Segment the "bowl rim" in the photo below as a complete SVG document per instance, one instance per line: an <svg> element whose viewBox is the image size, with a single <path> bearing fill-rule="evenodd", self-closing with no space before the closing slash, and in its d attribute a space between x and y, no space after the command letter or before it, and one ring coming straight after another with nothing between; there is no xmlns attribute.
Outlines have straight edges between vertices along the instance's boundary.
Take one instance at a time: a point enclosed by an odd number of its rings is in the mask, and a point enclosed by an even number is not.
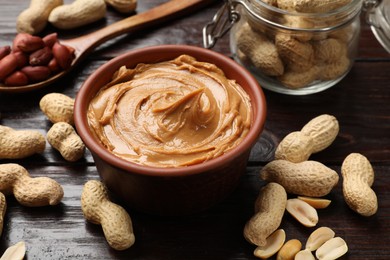
<svg viewBox="0 0 390 260"><path fill-rule="evenodd" d="M175 45L167 44L144 47L128 51L108 61L93 72L84 82L81 86L75 98L74 111L74 118L75 126L79 135L91 153L112 166L134 174L149 176L169 177L194 175L214 169L223 166L227 160L232 160L251 149L262 132L265 122L267 110L266 102L264 93L258 82L251 73L242 66L227 56L218 52L200 47L189 45ZM251 127L246 137L235 147L222 155L207 161L189 166L177 167L157 167L138 164L121 158L108 151L92 134L88 125L87 116L85 112L88 108L89 102L82 102L86 97L91 95L89 91L97 77L109 68L114 72L121 66L126 64L126 60L130 59L134 56L150 55L150 53L162 53L176 53L175 57L180 56L178 53L192 55L199 61L203 61L202 57L207 56L209 60L216 60L215 65L222 63L236 71L244 77L248 84L253 96L257 97L256 99L261 101L256 108L252 105L252 109L258 109L256 118L253 116ZM117 66L111 64L122 64ZM211 61L205 61L211 63Z"/></svg>

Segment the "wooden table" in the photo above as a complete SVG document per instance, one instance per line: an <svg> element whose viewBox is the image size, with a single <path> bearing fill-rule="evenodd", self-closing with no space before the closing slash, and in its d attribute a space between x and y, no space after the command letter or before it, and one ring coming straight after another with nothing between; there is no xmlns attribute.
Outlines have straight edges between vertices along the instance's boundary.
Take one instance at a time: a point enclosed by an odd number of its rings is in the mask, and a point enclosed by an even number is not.
<svg viewBox="0 0 390 260"><path fill-rule="evenodd" d="M80 206L80 196L83 185L87 180L100 179L92 158L88 151L83 159L74 163L67 162L48 144L44 153L20 160L0 160L0 163L17 162L27 169L32 176L47 176L55 179L63 186L65 194L61 204L54 207L32 208L20 206L12 196L7 198L8 204L3 232L0 241L0 254L9 246L23 239L27 246L27 259L233 259L256 259L253 255L254 246L245 241L242 234L243 226L253 213L253 202L264 183L258 178L259 169L272 159L276 145L288 133L299 129L311 118L324 113L336 115L340 124L340 132L334 143L326 150L312 156L313 160L319 161L340 173L341 163L349 153L356 152L364 154L372 163L376 176L373 188L378 195L379 207L377 214L371 217L362 217L348 208L342 197L341 181L328 197L332 202L328 209L319 210L319 226L329 226L348 243L349 251L342 259L390 259L390 60L390 56L378 43L367 25L363 23L358 57L352 71L337 85L321 93L305 96L288 96L264 90L268 104L268 111L265 129L253 150L246 175L242 179L238 187L226 200L207 211L187 217L159 217L128 210L133 220L136 242L130 249L120 252L111 249L106 242L100 226L85 222ZM110 41L100 47L74 70L71 74L60 81L44 89L22 94L10 94L0 93L0 124L18 129L36 129L45 135L51 124L39 109L39 101L46 93L59 92L74 97L87 76L108 60L129 50L146 46L164 44L186 44L202 46L202 28L213 16L221 5L221 0L205 9L145 31L126 35ZM16 33L15 22L16 16L30 4L28 0L1 0L0 11L0 46L9 45ZM281 226L286 231L287 239L298 238L303 244L314 228L305 228L286 213ZM125 17L109 9L106 20L100 21L88 27L66 32L58 31L60 36L71 37L95 30ZM226 35L213 49L230 56L229 41ZM164 1L156 0L140 0L137 12L142 12ZM44 34L52 32L54 28L48 27Z"/></svg>

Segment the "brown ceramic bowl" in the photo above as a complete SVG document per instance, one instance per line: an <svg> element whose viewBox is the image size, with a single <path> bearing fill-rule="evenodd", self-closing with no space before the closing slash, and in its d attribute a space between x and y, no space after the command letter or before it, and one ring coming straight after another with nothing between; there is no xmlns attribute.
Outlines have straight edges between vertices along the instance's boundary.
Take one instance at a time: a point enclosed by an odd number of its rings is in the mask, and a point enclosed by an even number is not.
<svg viewBox="0 0 390 260"><path fill-rule="evenodd" d="M257 82L248 71L231 59L223 55L213 51L198 47L183 45L161 45L134 50L117 57L111 60L96 70L83 84L76 98L74 112L76 128L80 136L91 153L102 181L110 191L129 207L144 212L161 215L181 215L195 213L209 208L224 199L235 189L246 170L247 161L252 147L258 139L263 129L266 115L266 103L264 95ZM114 155L104 148L92 135L88 125L86 113L89 103L102 86L109 82L114 72L124 65L132 69L137 63L154 63L173 59L183 54L193 55L198 61L213 63L223 70L227 78L236 80L250 96L253 110L253 122L249 133L238 146L221 156L206 162L186 167L170 168L163 168L144 166L127 161Z"/></svg>

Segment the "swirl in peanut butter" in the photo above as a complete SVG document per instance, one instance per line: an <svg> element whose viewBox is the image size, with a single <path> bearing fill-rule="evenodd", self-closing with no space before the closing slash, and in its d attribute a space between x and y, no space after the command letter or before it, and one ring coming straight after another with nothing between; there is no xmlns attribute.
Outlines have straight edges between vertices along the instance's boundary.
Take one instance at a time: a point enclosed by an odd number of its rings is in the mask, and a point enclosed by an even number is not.
<svg viewBox="0 0 390 260"><path fill-rule="evenodd" d="M187 55L182 55L173 60L150 64L138 64L135 69L120 68L114 76L113 80L103 88L99 92L90 103L88 111L88 119L89 125L96 138L112 153L122 158L139 164L158 167L175 167L192 165L218 157L239 144L249 131L252 119L252 111L249 95L233 80L227 79L222 71L213 64L198 61Z"/></svg>

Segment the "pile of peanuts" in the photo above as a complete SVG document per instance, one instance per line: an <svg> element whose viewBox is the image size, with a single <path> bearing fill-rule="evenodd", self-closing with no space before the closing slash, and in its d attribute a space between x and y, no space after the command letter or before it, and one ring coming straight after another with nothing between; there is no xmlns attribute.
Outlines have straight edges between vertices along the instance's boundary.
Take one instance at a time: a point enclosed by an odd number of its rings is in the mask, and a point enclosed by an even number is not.
<svg viewBox="0 0 390 260"><path fill-rule="evenodd" d="M342 178L342 189L344 201L349 208L362 216L369 217L375 214L378 209L378 199L372 187L375 177L373 167L365 156L359 153L351 153L345 157L341 167L341 176L335 171L320 162L309 160L310 156L325 149L331 145L338 135L339 131L339 122L333 115L323 114L312 119L303 126L301 130L292 132L285 136L278 145L275 152L275 159L265 165L260 172L260 178L268 183L262 187L254 204L255 212L245 225L243 233L246 240L257 247L254 251L255 256L264 259L276 254L278 259L336 259L347 253L348 249L347 243L340 237L335 236L335 232L328 227L320 227L310 235L303 250L301 241L295 239L285 242L286 236L284 230L279 228L286 211L303 226L311 228L317 226L319 219L317 210L328 207L331 201L323 197L330 193ZM298 196L292 198L288 195Z"/></svg>
<svg viewBox="0 0 390 260"><path fill-rule="evenodd" d="M74 49L68 46L63 45L58 41L56 33L49 34L42 38L38 36L34 36L26 33L20 33L16 35L11 46L6 46L0 47L0 82L7 86L21 86L42 81L49 78L51 76L69 68L74 58Z"/></svg>
<svg viewBox="0 0 390 260"><path fill-rule="evenodd" d="M248 19L237 29L235 36L238 52L238 58L244 63L267 77L276 80L288 89L299 89L307 86L316 81L332 81L344 75L350 68L352 64L350 54L349 46L357 32L353 22L326 33L318 33L302 30L332 26L333 17L317 19L311 17L291 15L280 16L281 25L291 28L301 28L301 31L279 31L266 24ZM270 1L262 0L274 7L296 14L303 13L322 14L349 4L352 0L317 1L313 0L294 1L286 0L278 0ZM305 4L305 10L298 4Z"/></svg>
<svg viewBox="0 0 390 260"><path fill-rule="evenodd" d="M107 6L111 7L120 13L129 14L135 11L137 4L137 0L75 0L68 4L64 4L64 0L31 0L29 7L21 12L17 18L16 25L17 31L36 35L42 32L49 23L53 26L59 29L73 29L93 23L105 17Z"/></svg>
<svg viewBox="0 0 390 260"><path fill-rule="evenodd" d="M86 147L73 126L74 122L74 99L61 93L49 93L42 97L39 103L40 108L47 118L53 124L45 136L36 130L17 130L0 124L0 160L5 159L11 160L26 158L35 154L42 154L46 148L46 140L56 150L57 150L66 161L75 162L83 158ZM102 182L95 180L89 180L84 185L81 197L81 210L86 220L92 223L101 225L106 239L109 246L116 250L124 250L132 246L135 241L132 224L130 216L123 207L110 201L107 188ZM27 207L39 207L59 204L64 196L64 191L60 183L48 177L32 177L26 168L16 163L0 163L0 237L2 233L7 207L6 197L13 195L20 204ZM22 241L7 249L1 259L22 259L26 250L25 243Z"/></svg>

